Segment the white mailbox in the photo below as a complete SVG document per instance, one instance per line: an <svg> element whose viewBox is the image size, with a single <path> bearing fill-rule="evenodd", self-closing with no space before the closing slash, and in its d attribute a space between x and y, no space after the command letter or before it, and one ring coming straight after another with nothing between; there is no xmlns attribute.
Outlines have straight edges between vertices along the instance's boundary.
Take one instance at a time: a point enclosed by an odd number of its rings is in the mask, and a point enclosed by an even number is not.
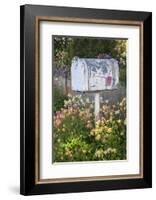
<svg viewBox="0 0 156 200"><path fill-rule="evenodd" d="M82 92L89 91L94 91L109 90L116 89L119 81L119 67L118 62L117 60L112 58L110 59L98 59L86 58L88 59L82 58L74 57L72 61L71 70L71 86L72 90L77 91L84 91Z"/></svg>

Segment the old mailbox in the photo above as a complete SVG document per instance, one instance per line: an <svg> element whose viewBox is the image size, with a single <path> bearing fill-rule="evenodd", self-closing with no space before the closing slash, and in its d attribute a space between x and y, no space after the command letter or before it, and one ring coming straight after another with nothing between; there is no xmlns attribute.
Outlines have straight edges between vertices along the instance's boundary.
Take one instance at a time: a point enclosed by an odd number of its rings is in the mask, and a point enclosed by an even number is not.
<svg viewBox="0 0 156 200"><path fill-rule="evenodd" d="M88 91L94 91L109 90L116 89L119 81L119 67L118 62L117 60L112 58L108 59L100 59L86 58L88 59L82 58L74 57L72 61L71 72L71 86L72 90L77 91L87 92Z"/></svg>

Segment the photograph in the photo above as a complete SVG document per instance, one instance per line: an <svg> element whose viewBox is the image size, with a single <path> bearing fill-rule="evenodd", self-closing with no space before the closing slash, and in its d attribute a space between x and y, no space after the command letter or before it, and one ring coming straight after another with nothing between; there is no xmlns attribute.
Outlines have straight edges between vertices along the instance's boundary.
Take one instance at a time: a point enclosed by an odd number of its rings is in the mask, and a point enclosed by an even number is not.
<svg viewBox="0 0 156 200"><path fill-rule="evenodd" d="M29 195L82 192L128 189L151 188L152 184L152 62L152 12L87 8L36 5L21 5L20 10L20 49L20 85L20 104L21 108L20 127L20 194Z"/></svg>
<svg viewBox="0 0 156 200"><path fill-rule="evenodd" d="M128 38L110 38L94 37L76 36L52 35L52 72L53 76L52 87L52 107L53 112L52 117L53 130L52 137L53 146L52 151L52 163L63 162L104 161L123 160L127 160L127 143L126 118L127 114L126 103L126 82L127 60L127 52Z"/></svg>

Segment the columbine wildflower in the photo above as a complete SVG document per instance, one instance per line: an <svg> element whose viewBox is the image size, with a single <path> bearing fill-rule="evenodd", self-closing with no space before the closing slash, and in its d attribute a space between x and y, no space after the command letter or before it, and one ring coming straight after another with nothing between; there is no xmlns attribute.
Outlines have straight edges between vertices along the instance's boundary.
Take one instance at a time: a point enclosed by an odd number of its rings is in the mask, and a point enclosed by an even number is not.
<svg viewBox="0 0 156 200"><path fill-rule="evenodd" d="M99 141L101 139L101 135L99 133L97 136L96 134L95 140Z"/></svg>
<svg viewBox="0 0 156 200"><path fill-rule="evenodd" d="M120 124L121 122L120 118L119 120L116 121Z"/></svg>
<svg viewBox="0 0 156 200"><path fill-rule="evenodd" d="M99 158L103 157L103 150L101 149L97 150L95 152L95 157Z"/></svg>
<svg viewBox="0 0 156 200"><path fill-rule="evenodd" d="M107 132L110 133L112 132L112 128L108 128Z"/></svg>
<svg viewBox="0 0 156 200"><path fill-rule="evenodd" d="M114 159L116 155L122 159L126 157L125 156L116 145L120 140L120 144L124 145L126 133L126 99L124 99L118 103L114 105L108 104L107 100L101 107L96 123L95 124L94 105L89 103L88 104L88 99L85 99L84 96L76 95L73 97L70 93L68 99L64 101L64 107L55 113L53 120L54 120L54 126L56 135L54 137L58 146L55 146L60 161L64 161L65 157L68 161L81 158L79 160L86 159L92 160L109 159ZM63 145L65 144L64 141L66 141L68 145L68 150L64 149ZM70 138L75 138L79 138L75 140L70 143ZM80 157L83 155L85 154L86 157ZM80 150L80 156L78 154ZM78 156L80 158L75 158ZM64 150L61 150L62 147Z"/></svg>

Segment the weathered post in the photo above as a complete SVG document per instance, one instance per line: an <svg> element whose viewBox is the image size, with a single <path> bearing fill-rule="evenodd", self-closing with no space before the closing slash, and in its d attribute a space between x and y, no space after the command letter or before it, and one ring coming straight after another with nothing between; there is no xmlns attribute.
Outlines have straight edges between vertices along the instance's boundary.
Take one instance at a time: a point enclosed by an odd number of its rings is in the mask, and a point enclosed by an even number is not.
<svg viewBox="0 0 156 200"><path fill-rule="evenodd" d="M95 93L94 102L95 100L95 109L94 107L95 111L95 123L98 119L100 110L100 93Z"/></svg>

